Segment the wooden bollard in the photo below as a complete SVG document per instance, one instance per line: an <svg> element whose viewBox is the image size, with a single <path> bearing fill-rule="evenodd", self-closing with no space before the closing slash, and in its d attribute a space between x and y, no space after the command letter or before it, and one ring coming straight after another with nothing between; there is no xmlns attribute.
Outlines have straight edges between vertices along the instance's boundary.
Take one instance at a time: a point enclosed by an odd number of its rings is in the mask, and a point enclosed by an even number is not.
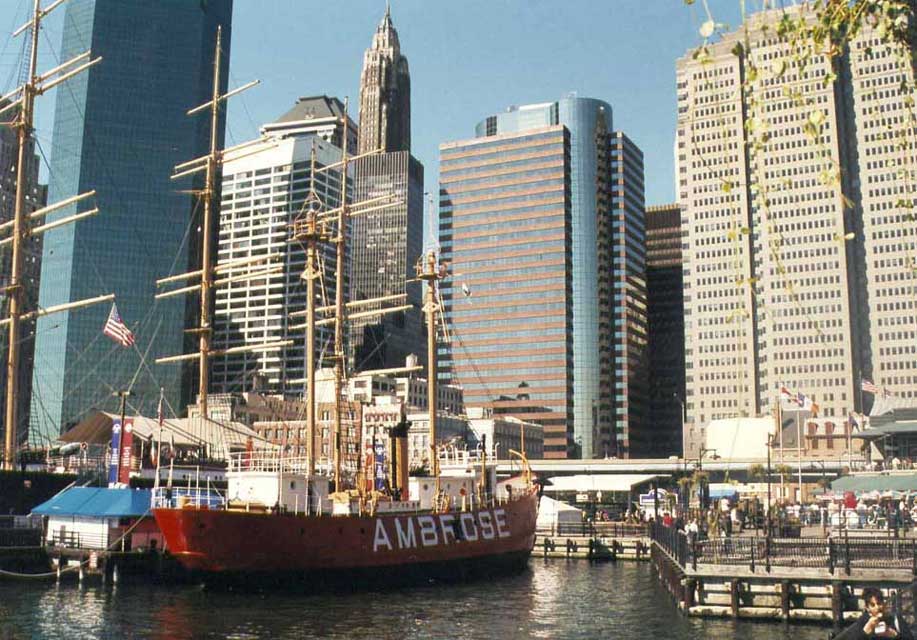
<svg viewBox="0 0 917 640"><path fill-rule="evenodd" d="M695 599L694 597L697 584L696 579L690 578L686 580L684 595L684 608L687 613L695 603Z"/></svg>
<svg viewBox="0 0 917 640"><path fill-rule="evenodd" d="M790 584L788 580L783 580L778 584L781 592L781 613L784 620L789 620L790 604Z"/></svg>
<svg viewBox="0 0 917 640"><path fill-rule="evenodd" d="M835 581L831 583L832 609L833 628L838 629L843 625L843 614L844 610L843 601L843 595L845 587L844 583L839 581Z"/></svg>
<svg viewBox="0 0 917 640"><path fill-rule="evenodd" d="M738 618L739 614L739 579L732 579L730 582L730 595L731 613L733 618Z"/></svg>

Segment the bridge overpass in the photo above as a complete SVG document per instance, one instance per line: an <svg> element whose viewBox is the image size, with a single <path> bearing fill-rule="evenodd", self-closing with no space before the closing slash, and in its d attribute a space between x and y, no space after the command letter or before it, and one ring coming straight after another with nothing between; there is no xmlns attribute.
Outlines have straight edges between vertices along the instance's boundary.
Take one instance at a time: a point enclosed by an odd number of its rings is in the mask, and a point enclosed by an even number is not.
<svg viewBox="0 0 917 640"><path fill-rule="evenodd" d="M752 465L766 465L766 459L745 459L707 458L699 462L697 458L682 458L673 457L658 459L546 459L529 461L532 470L540 476L631 474L669 475L690 472L698 468L715 474L724 473L747 472ZM801 464L802 473L807 475L838 474L842 468L850 465L845 455L843 458L825 459L802 459ZM771 464L772 471L779 464L784 464L790 468L795 476L800 469L799 461L793 456L786 456L783 461L772 457ZM519 469L519 460L499 460L498 465L498 473L509 474ZM857 456L853 461L854 466L862 466L863 459Z"/></svg>

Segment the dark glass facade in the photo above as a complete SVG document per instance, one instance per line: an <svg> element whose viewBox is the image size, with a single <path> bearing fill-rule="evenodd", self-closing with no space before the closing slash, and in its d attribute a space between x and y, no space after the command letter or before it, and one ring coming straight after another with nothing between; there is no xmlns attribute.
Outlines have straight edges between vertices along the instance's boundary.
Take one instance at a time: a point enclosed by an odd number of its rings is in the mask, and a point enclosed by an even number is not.
<svg viewBox="0 0 917 640"><path fill-rule="evenodd" d="M354 217L350 224L352 242L351 291L353 300L357 300L406 293L414 309L372 318L351 320L351 345L354 370L402 367L408 354L416 354L423 363L426 358L426 335L421 318L421 286L415 279L415 266L423 250L423 166L407 151L380 154L359 159L353 163L356 202L392 194L397 202L389 207ZM371 310L372 306L362 306L360 310Z"/></svg>
<svg viewBox="0 0 917 640"><path fill-rule="evenodd" d="M61 55L65 59L89 49L104 61L60 86L57 93L49 190L52 202L95 188L96 198L80 204L80 210L99 206L100 215L48 232L44 242L40 304L46 307L113 291L122 317L137 337L136 348L124 349L101 334L110 306L101 305L41 318L38 322L32 406L43 437L51 437L92 408L114 408L113 390L132 388L131 409L153 414L162 386L171 409L179 413L193 390L183 383L181 365L154 365L155 357L180 353L185 349L185 327L197 325L194 303L178 297L155 302L155 279L194 268L199 241L200 207L192 196L179 191L200 187L200 180L169 181L174 165L205 154L209 145L209 119L205 113L189 118L187 110L210 99L217 26L223 25L222 91L228 78L232 0L187 1L183 0L72 0L66 4ZM72 206L60 211L54 218L75 213Z"/></svg>
<svg viewBox="0 0 917 640"><path fill-rule="evenodd" d="M650 408L646 442L646 453L652 457L665 457L682 453L683 403L685 398L684 301L681 242L681 209L677 204L646 208L647 253L648 343L650 376L649 381Z"/></svg>

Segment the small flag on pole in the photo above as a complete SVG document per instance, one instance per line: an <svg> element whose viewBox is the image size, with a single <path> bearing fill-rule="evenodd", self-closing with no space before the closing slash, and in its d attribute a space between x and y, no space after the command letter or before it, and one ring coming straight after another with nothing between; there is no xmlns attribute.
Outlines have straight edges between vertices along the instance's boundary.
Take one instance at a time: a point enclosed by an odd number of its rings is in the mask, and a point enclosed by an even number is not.
<svg viewBox="0 0 917 640"><path fill-rule="evenodd" d="M862 391L875 395L880 394L880 388L868 380L862 379L861 383L861 387Z"/></svg>
<svg viewBox="0 0 917 640"><path fill-rule="evenodd" d="M160 388L160 396L158 404L158 410L157 414L158 420L158 424L160 429L162 428L164 420L163 404L164 398L164 388Z"/></svg>
<svg viewBox="0 0 917 640"><path fill-rule="evenodd" d="M123 322L118 312L116 305L113 303L110 313L103 329L103 333L124 347L128 347L134 344L135 339L133 334Z"/></svg>

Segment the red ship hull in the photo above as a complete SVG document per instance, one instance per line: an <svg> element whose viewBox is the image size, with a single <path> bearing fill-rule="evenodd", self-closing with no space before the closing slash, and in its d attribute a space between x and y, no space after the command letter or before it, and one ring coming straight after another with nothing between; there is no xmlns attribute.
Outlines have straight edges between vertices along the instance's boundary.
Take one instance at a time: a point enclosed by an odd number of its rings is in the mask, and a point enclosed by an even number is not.
<svg viewBox="0 0 917 640"><path fill-rule="evenodd" d="M312 516L185 508L152 510L164 536L167 550L186 568L205 578L241 578L247 582L263 578L294 576L326 582L337 577L348 579L393 576L411 579L424 576L441 577L469 574L479 570L523 568L534 545L538 500L537 491L533 489L492 507L466 512L433 513L429 512L386 513L358 516Z"/></svg>

